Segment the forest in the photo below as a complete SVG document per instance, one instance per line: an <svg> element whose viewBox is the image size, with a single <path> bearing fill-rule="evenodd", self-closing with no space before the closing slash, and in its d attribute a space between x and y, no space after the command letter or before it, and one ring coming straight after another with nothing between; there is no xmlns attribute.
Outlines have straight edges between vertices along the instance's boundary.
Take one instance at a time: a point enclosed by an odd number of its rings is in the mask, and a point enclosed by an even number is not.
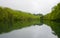
<svg viewBox="0 0 60 38"><path fill-rule="evenodd" d="M42 24L40 21L40 19L42 15L40 14L32 14L27 12L16 10L10 9L12 8L4 7L0 7L0 34L9 32L15 29L16 31L16 29L20 29L24 27L29 27L27 26L36 25L34 24L38 25Z"/></svg>
<svg viewBox="0 0 60 38"><path fill-rule="evenodd" d="M37 25L41 26L39 25L45 25L43 24L50 26L54 32L51 33L55 35L56 35L60 38L60 3L56 4L52 9L50 13L49 11L49 13L45 15L41 14L33 14L19 10L15 10L11 8L7 7L1 7L0 5L0 34L6 33L10 32L14 30L21 29L25 27L33 26Z"/></svg>
<svg viewBox="0 0 60 38"><path fill-rule="evenodd" d="M6 22L4 23L8 22L21 21L19 22L27 21L40 20L44 19L42 20L48 20L57 21L55 20L59 21L60 19L60 3L59 3L53 7L50 13L46 14L47 15L37 14L33 14L26 12L18 10L14 10L10 8L6 7L0 7L0 22Z"/></svg>
<svg viewBox="0 0 60 38"><path fill-rule="evenodd" d="M43 16L43 19L47 20L56 21L60 21L60 3L59 3L53 7L51 12L46 15Z"/></svg>
<svg viewBox="0 0 60 38"><path fill-rule="evenodd" d="M14 10L10 8L4 7L0 7L0 22L8 23L6 22L12 23L16 21L25 22L29 21L40 20L41 15L36 14L32 14L27 12L16 10Z"/></svg>

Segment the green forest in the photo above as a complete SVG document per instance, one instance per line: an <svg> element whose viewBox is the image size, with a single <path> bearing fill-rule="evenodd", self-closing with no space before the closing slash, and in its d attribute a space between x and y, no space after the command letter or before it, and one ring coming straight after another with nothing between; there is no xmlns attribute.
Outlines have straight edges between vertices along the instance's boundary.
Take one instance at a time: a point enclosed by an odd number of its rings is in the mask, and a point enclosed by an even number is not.
<svg viewBox="0 0 60 38"><path fill-rule="evenodd" d="M58 4L54 6L49 14L45 15L44 15L43 19L48 20L55 21L59 21L60 19L60 3L58 3Z"/></svg>
<svg viewBox="0 0 60 38"><path fill-rule="evenodd" d="M41 20L41 19L46 20L48 20L57 21L55 20L59 21L60 19L60 3L59 3L53 7L51 12L50 13L46 15L38 14L33 14L26 12L18 10L14 10L10 8L6 7L0 7L0 22L6 22L4 23L8 22L21 21L19 22L28 21Z"/></svg>
<svg viewBox="0 0 60 38"><path fill-rule="evenodd" d="M4 7L0 7L0 22L6 22L4 23L9 22L20 21L21 22L25 21L29 21L40 20L41 15L36 14L32 14L30 13L17 10L14 10L10 8Z"/></svg>
<svg viewBox="0 0 60 38"><path fill-rule="evenodd" d="M42 25L43 23L49 25L55 32L58 36L59 38L60 36L59 32L60 33L59 27L60 23L53 22L51 21L55 21L60 22L60 3L59 3L53 7L50 13L46 14L47 15L39 14L33 14L19 10L15 10L11 8L5 7L0 7L0 34L9 32L13 30L20 29L24 27L27 27L33 25Z"/></svg>
<svg viewBox="0 0 60 38"><path fill-rule="evenodd" d="M40 14L32 14L27 12L16 10L10 9L12 8L4 7L0 7L0 34L9 32L13 30L20 29L24 27L29 27L27 26L36 25L34 24L38 25L42 24L40 21L40 19L42 15Z"/></svg>

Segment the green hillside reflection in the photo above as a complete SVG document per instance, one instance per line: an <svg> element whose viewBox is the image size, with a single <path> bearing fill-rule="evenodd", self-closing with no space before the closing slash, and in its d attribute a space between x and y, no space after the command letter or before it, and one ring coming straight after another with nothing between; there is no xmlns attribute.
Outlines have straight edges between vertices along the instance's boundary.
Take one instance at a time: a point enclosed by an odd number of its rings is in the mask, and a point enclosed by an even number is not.
<svg viewBox="0 0 60 38"><path fill-rule="evenodd" d="M29 21L24 22L16 21L17 22L10 23L6 22L8 23L0 22L0 34L10 32L10 31L20 29L26 27L33 25L39 25L43 24L39 21L31 21L27 22Z"/></svg>
<svg viewBox="0 0 60 38"><path fill-rule="evenodd" d="M58 38L60 38L60 23L51 21L44 21L44 24L49 25L52 29L54 32L52 32L53 34L58 36Z"/></svg>

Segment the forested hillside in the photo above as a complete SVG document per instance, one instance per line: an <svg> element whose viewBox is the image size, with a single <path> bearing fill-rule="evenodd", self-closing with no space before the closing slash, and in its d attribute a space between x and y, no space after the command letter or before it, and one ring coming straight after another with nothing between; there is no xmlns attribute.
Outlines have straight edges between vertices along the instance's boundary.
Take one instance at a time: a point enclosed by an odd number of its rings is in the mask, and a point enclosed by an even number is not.
<svg viewBox="0 0 60 38"><path fill-rule="evenodd" d="M45 18L43 19L52 20L60 20L60 3L57 4L57 5L53 7L51 12L43 17Z"/></svg>
<svg viewBox="0 0 60 38"><path fill-rule="evenodd" d="M4 7L0 7L0 22L4 22L9 21L7 22L19 21L29 21L36 20L40 20L40 16L38 15L36 15L25 12L17 10L14 10L10 8Z"/></svg>

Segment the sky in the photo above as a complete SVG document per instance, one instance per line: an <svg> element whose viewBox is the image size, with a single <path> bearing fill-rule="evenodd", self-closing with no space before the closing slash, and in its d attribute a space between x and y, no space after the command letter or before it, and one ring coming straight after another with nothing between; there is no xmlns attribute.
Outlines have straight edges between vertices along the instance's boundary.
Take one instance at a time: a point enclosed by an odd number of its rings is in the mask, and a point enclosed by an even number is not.
<svg viewBox="0 0 60 38"><path fill-rule="evenodd" d="M60 0L0 0L0 6L7 7L17 10L21 10L27 12L34 14L44 14L44 15L48 13L50 13L50 12L53 6L54 7L58 2L59 4Z"/></svg>

